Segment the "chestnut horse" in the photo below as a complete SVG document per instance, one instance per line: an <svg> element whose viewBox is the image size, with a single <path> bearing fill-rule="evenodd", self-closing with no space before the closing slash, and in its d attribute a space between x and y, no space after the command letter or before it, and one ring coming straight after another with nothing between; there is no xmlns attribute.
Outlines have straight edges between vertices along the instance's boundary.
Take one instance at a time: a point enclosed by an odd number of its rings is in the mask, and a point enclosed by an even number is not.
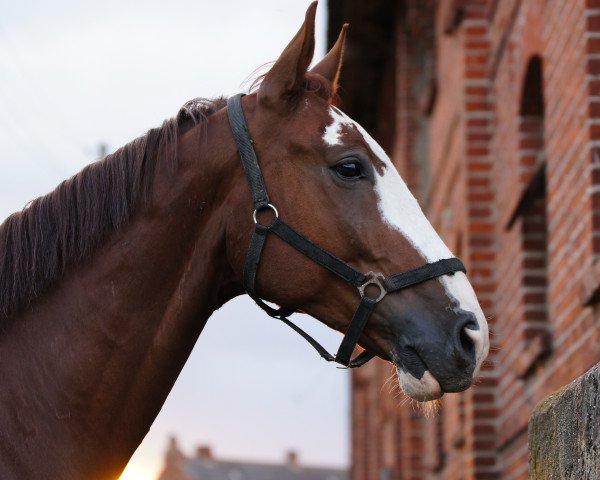
<svg viewBox="0 0 600 480"><path fill-rule="evenodd" d="M211 313L233 297L244 294L244 265L253 230L251 194L230 125L225 100L195 100L185 105L175 118L80 172L5 221L0 228L0 479L107 479L118 475L150 428ZM324 59L308 71L313 56L315 3L307 11L305 22L253 94L243 97L241 105L270 197L282 219L320 247L360 272L375 271L390 275L453 258L433 229L383 150L362 127L333 105L342 58L345 31ZM365 350L395 364L403 390L421 402L470 387L488 351L487 323L464 272L442 274L386 296L372 311L358 342ZM344 333L360 301L356 288L275 236L267 236L256 278L256 295L292 310L301 310Z"/></svg>

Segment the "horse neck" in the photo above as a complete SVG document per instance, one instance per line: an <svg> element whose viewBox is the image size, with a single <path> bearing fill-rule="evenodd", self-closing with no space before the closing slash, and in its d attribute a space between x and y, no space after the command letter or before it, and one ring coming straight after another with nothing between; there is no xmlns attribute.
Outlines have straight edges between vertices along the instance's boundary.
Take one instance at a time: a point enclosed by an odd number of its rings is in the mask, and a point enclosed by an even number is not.
<svg viewBox="0 0 600 480"><path fill-rule="evenodd" d="M73 269L49 292L37 300L29 312L14 320L9 330L0 336L0 376L3 386L0 392L0 478L112 478L120 472L149 429L172 387L208 317L216 308L240 292L225 258L225 223L220 219L230 187L235 153L222 112L216 112L204 125L189 132L180 141L180 168L175 176L158 171L151 206L138 213L128 227L116 234L81 266ZM206 129L205 135L198 134L201 127Z"/></svg>

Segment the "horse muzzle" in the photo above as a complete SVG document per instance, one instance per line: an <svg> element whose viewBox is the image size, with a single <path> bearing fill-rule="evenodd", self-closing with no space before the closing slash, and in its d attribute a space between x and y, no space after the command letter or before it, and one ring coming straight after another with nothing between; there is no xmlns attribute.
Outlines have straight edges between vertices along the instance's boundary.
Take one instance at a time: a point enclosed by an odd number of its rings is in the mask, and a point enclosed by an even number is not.
<svg viewBox="0 0 600 480"><path fill-rule="evenodd" d="M471 386L485 357L483 336L473 315L467 311L441 321L452 326L445 328L423 328L423 319L409 323L407 329L416 330L410 335L402 335L399 344L394 351L392 357L397 369L400 385L408 396L419 401L425 401L437 399L445 393L463 391ZM409 343L401 339L411 339Z"/></svg>

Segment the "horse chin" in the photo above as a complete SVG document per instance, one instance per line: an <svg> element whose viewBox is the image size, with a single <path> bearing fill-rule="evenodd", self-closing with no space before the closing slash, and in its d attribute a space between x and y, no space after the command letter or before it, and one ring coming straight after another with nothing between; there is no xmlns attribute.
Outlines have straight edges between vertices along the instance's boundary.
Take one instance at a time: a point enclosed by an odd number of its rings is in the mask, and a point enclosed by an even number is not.
<svg viewBox="0 0 600 480"><path fill-rule="evenodd" d="M397 368L397 373L400 385L405 394L416 401L425 402L438 399L443 396L444 393L439 383L429 371L425 371L421 379L418 379L411 374L398 367Z"/></svg>

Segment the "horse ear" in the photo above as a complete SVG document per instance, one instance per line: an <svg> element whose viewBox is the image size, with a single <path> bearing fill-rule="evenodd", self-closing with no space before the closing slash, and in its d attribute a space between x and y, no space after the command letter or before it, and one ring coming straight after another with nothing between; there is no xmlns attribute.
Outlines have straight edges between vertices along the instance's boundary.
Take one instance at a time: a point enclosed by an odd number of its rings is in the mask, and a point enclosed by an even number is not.
<svg viewBox="0 0 600 480"><path fill-rule="evenodd" d="M331 82L332 86L332 96L334 96L337 90L339 78L343 61L345 39L347 29L350 24L344 24L336 42L329 52L311 69L311 72L320 74Z"/></svg>
<svg viewBox="0 0 600 480"><path fill-rule="evenodd" d="M259 102L269 106L274 106L302 89L305 75L312 60L315 46L315 19L317 3L315 0L307 9L305 20L299 31L285 49L263 80L258 91Z"/></svg>

